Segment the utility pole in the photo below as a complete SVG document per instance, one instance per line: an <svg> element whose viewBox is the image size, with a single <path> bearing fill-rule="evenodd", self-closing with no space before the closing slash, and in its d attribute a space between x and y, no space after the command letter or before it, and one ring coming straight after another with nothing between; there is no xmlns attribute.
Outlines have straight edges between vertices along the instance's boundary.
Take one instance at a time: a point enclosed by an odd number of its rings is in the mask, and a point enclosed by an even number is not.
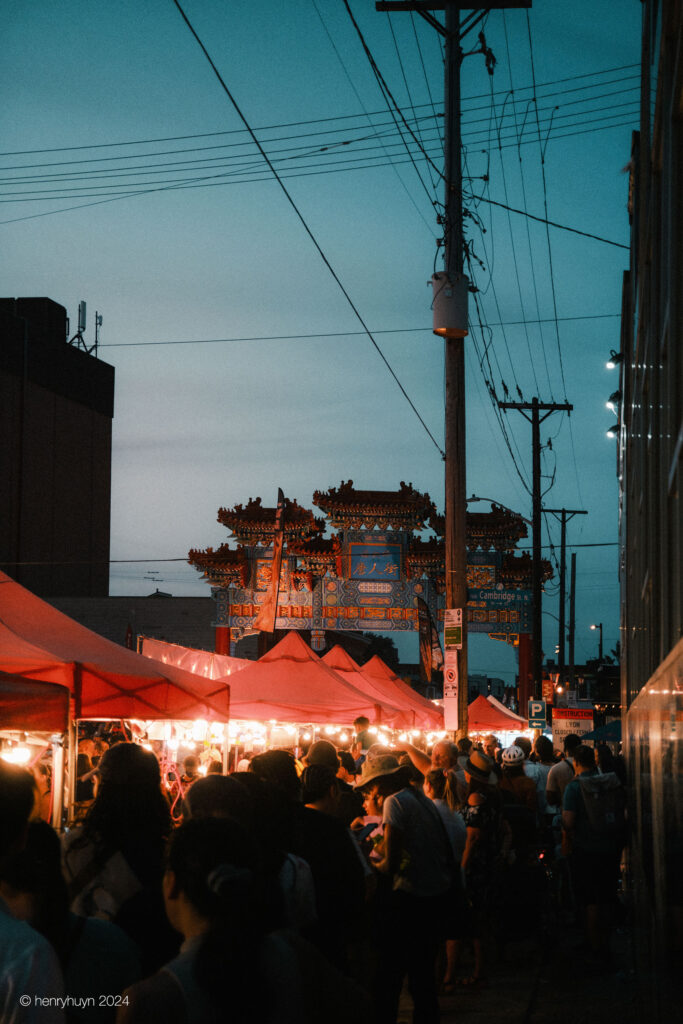
<svg viewBox="0 0 683 1024"><path fill-rule="evenodd" d="M560 683L564 684L565 666L565 589L566 567L566 524L574 515L587 514L586 510L547 509L543 510L561 519L561 547L559 593L559 653L558 662Z"/></svg>
<svg viewBox="0 0 683 1024"><path fill-rule="evenodd" d="M575 691L575 603L576 581L576 553L572 553L571 560L570 593L570 623L568 639L569 649L569 689Z"/></svg>
<svg viewBox="0 0 683 1024"><path fill-rule="evenodd" d="M445 574L446 610L444 653L444 698L448 688L457 692L457 737L467 735L468 685L467 654L467 589L465 359L464 339L468 332L467 302L469 282L464 273L463 204L462 193L460 72L463 56L460 41L494 9L531 7L531 0L482 0L461 19L461 4L457 2L438 2L414 0L381 0L374 5L378 11L414 11L429 23L444 38L444 112L445 194L443 222L444 271L433 274L433 332L445 338ZM445 11L445 25L438 21L432 11Z"/></svg>
<svg viewBox="0 0 683 1024"><path fill-rule="evenodd" d="M532 662L534 693L535 699L540 699L542 692L542 592L541 565L541 463L540 424L554 412L561 411L571 412L573 406L568 403L542 403L536 397L530 402L498 402L499 407L504 410L514 409L520 412L532 425L532 585L533 642Z"/></svg>

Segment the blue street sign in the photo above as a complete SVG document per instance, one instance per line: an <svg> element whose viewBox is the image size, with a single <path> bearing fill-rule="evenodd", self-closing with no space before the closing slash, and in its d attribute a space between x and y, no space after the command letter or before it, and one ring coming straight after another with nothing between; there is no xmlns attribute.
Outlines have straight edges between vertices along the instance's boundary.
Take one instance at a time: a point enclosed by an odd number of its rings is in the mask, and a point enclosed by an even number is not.
<svg viewBox="0 0 683 1024"><path fill-rule="evenodd" d="M546 700L540 700L530 699L528 703L528 727L534 729L544 729L547 724Z"/></svg>

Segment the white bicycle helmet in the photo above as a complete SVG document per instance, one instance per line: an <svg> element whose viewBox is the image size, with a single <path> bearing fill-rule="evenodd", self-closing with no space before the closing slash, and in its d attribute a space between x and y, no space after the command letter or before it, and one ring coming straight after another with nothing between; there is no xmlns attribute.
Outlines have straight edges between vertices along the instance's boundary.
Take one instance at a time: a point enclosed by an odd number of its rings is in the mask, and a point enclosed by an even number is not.
<svg viewBox="0 0 683 1024"><path fill-rule="evenodd" d="M502 751L502 761L503 765L512 766L521 765L525 759L524 751L518 745L511 745L511 746Z"/></svg>

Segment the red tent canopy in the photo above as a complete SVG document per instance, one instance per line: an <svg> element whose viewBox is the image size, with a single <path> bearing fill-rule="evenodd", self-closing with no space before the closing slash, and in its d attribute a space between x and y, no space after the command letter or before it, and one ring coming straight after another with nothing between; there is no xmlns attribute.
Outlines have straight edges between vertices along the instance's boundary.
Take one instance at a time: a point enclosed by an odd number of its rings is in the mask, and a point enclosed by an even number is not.
<svg viewBox="0 0 683 1024"><path fill-rule="evenodd" d="M239 658L146 637L141 637L140 653L164 664L178 667L209 679L223 679L252 664L251 660Z"/></svg>
<svg viewBox="0 0 683 1024"><path fill-rule="evenodd" d="M12 730L17 729L27 731L61 733L67 730L70 694L67 687L53 683L26 679L0 671L0 728Z"/></svg>
<svg viewBox="0 0 683 1024"><path fill-rule="evenodd" d="M416 692L393 672L379 656L375 655L361 667L360 671L374 683L388 687L387 693L394 694L394 704L401 698L400 706L405 706L409 702L408 706L421 716L415 723L415 728L442 730L444 726L443 713L442 709Z"/></svg>
<svg viewBox="0 0 683 1024"><path fill-rule="evenodd" d="M519 732L524 726L524 720L513 714L500 709L496 707L484 697L480 695L468 706L468 731L479 732L487 730L515 730Z"/></svg>
<svg viewBox="0 0 683 1024"><path fill-rule="evenodd" d="M116 644L83 627L0 572L0 670L28 679L59 683L68 688L74 700L74 718L202 719L224 721L229 719L229 687L154 661Z"/></svg>
<svg viewBox="0 0 683 1024"><path fill-rule="evenodd" d="M399 714L398 709L383 701L379 702L346 681L316 655L295 630L291 630L273 648L257 661L230 677L232 718L275 719L283 721L319 724L352 722L355 718L364 715L372 721L385 721L393 715Z"/></svg>
<svg viewBox="0 0 683 1024"><path fill-rule="evenodd" d="M381 723L396 728L411 728L414 724L414 716L410 708L404 707L406 703L396 689L392 694L390 686L384 686L379 682L364 675L355 661L340 645L336 645L322 657L322 661L331 668L346 681L373 700L380 702L385 708L388 702L393 703L398 708L405 708L393 714L383 713Z"/></svg>

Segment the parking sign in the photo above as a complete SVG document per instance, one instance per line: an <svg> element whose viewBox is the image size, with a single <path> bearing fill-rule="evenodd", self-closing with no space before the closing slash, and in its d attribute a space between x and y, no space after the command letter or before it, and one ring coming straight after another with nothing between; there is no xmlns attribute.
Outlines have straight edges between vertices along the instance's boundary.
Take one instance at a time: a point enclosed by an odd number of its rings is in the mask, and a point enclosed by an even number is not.
<svg viewBox="0 0 683 1024"><path fill-rule="evenodd" d="M528 727L534 729L544 729L547 724L546 700L530 699L528 705Z"/></svg>

